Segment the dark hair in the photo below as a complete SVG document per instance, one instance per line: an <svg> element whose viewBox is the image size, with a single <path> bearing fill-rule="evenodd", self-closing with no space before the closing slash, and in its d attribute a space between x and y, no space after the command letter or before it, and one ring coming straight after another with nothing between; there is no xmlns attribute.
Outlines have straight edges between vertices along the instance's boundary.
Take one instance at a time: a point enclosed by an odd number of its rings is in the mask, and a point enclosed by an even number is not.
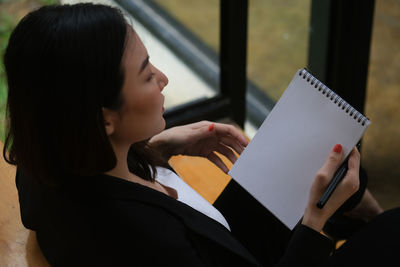
<svg viewBox="0 0 400 267"><path fill-rule="evenodd" d="M102 106L113 110L119 110L123 103L121 91L124 80L124 74L121 64L127 37L127 23L119 10L108 6L85 3L86 4L46 6L30 13L23 18L11 34L4 58L4 62L8 84L7 118L6 137L3 155L7 162L14 164L40 181L51 184L56 184L65 177L72 175L85 176L94 175L108 171L115 167L117 159L105 131ZM147 180L153 180L156 173L152 150L143 142L131 146L129 164L130 170Z"/></svg>

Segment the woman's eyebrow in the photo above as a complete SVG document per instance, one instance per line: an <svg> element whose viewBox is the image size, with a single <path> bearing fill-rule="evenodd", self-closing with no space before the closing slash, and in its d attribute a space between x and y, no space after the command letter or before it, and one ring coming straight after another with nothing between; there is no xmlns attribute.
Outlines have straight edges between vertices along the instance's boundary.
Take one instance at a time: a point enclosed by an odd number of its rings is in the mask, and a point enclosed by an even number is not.
<svg viewBox="0 0 400 267"><path fill-rule="evenodd" d="M139 73L140 74L145 68L148 64L149 62L149 56L147 56L145 60L143 62L140 68Z"/></svg>

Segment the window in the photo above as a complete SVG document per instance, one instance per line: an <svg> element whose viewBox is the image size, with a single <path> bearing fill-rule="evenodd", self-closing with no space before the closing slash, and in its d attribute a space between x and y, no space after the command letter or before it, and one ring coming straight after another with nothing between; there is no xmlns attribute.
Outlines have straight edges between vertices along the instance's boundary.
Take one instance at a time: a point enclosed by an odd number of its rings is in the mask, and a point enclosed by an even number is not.
<svg viewBox="0 0 400 267"><path fill-rule="evenodd" d="M155 1L147 1L148 8L153 9L152 17L155 21L159 21L168 33L170 45L163 40L159 41L154 35L144 34L149 40L144 42L148 49L153 62L158 67L168 76L170 83L164 92L166 96L166 107L169 108L184 104L194 100L210 98L216 95L218 91L219 81L218 76L210 77L202 71L204 67L199 66L196 64L204 64L218 73L219 69L217 52L219 48L219 0L208 0L206 1L159 0ZM161 37L157 33L155 36ZM193 58L194 55L199 58ZM180 50L181 47L184 51Z"/></svg>
<svg viewBox="0 0 400 267"><path fill-rule="evenodd" d="M400 129L399 125L400 119L400 111L399 107L400 99L400 22L400 2L392 0L388 1L376 1L373 27L366 102L365 111L366 115L370 118L372 123L365 135L362 153L362 161L369 174L369 185L372 191L385 209L396 207L400 204L400 200L398 196L400 171L399 161L400 163Z"/></svg>
<svg viewBox="0 0 400 267"><path fill-rule="evenodd" d="M287 0L283 1L263 0L254 0L249 2L248 46L248 62L247 73L248 77L266 96L270 97L273 101L277 101L288 85L296 71L307 66L308 32L310 16L310 0L304 1Z"/></svg>

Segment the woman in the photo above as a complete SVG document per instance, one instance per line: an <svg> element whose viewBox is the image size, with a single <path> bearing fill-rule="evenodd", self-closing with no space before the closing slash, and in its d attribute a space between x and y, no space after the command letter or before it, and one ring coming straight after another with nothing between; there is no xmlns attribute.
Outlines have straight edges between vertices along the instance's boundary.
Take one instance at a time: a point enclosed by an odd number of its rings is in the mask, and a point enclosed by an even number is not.
<svg viewBox="0 0 400 267"><path fill-rule="evenodd" d="M9 125L4 155L8 162L18 165L17 183L20 199L22 220L25 226L37 232L38 243L50 264L56 266L157 266L161 265L184 266L261 266L260 262L282 266L320 266L328 262L335 263L335 257L329 257L332 247L331 241L320 233L326 221L359 187L359 153L355 148L351 153L348 173L324 209L317 209L315 204L328 184L342 156L340 144L335 146L325 164L316 175L302 222L292 234L286 248L265 259L252 253L229 232L229 224L221 214L201 199L168 168L167 160L171 155L182 154L207 157L225 172L227 168L214 153L219 151L233 162L237 159L232 150L241 153L248 142L234 127L206 121L165 130L165 122L162 116L164 98L161 92L168 83L167 77L150 62L147 51L139 37L118 10L101 5L79 4L72 6L56 6L44 7L27 15L13 31L4 58L9 88L7 105ZM344 257L353 251L350 246Z"/></svg>

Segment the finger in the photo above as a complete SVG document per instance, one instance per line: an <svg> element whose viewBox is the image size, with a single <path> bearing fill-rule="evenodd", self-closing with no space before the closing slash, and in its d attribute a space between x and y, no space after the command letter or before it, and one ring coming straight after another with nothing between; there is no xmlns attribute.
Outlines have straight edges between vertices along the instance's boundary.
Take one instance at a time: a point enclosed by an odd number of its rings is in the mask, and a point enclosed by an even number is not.
<svg viewBox="0 0 400 267"><path fill-rule="evenodd" d="M225 136L229 135L236 139L242 146L247 146L248 142L246 137L242 134L242 132L232 125L217 123L215 123L215 129L218 135L221 136Z"/></svg>
<svg viewBox="0 0 400 267"><path fill-rule="evenodd" d="M196 141L210 137L215 135L214 126L211 126L215 124L214 123L206 121L202 121L195 124L197 124L196 126L192 126L190 131L189 132L187 140L192 141Z"/></svg>
<svg viewBox="0 0 400 267"><path fill-rule="evenodd" d="M318 172L317 175L321 181L323 186L324 185L325 185L332 179L333 175L339 166L342 158L342 147L340 144L336 144L330 153L325 163Z"/></svg>
<svg viewBox="0 0 400 267"><path fill-rule="evenodd" d="M334 205L336 210L340 206L353 194L358 190L359 186L359 155L355 148L350 154L348 162L348 169L342 181L338 184L327 204Z"/></svg>
<svg viewBox="0 0 400 267"><path fill-rule="evenodd" d="M227 173L228 173L229 169L227 167L219 157L213 152L207 156L208 159L224 172Z"/></svg>
<svg viewBox="0 0 400 267"><path fill-rule="evenodd" d="M237 157L233 151L229 148L222 144L218 144L216 151L220 153L226 157L234 164L237 159Z"/></svg>
<svg viewBox="0 0 400 267"><path fill-rule="evenodd" d="M353 149L350 154L348 162L348 169L350 170L357 169L355 170L359 171L360 161L360 154L357 148L353 148Z"/></svg>
<svg viewBox="0 0 400 267"><path fill-rule="evenodd" d="M243 151L245 147L238 143L237 140L232 137L226 136L228 137L221 137L220 139L220 143L231 148L239 154L241 154Z"/></svg>
<svg viewBox="0 0 400 267"><path fill-rule="evenodd" d="M200 121L195 123L190 124L190 126L192 129L196 129L201 128L207 126L208 126L214 122L206 121L207 120L202 120L204 121Z"/></svg>
<svg viewBox="0 0 400 267"><path fill-rule="evenodd" d="M348 162L348 170L344 178L344 183L348 184L348 186L353 187L354 190L357 191L359 186L359 177L360 159L360 155L357 149L355 147L350 154Z"/></svg>

